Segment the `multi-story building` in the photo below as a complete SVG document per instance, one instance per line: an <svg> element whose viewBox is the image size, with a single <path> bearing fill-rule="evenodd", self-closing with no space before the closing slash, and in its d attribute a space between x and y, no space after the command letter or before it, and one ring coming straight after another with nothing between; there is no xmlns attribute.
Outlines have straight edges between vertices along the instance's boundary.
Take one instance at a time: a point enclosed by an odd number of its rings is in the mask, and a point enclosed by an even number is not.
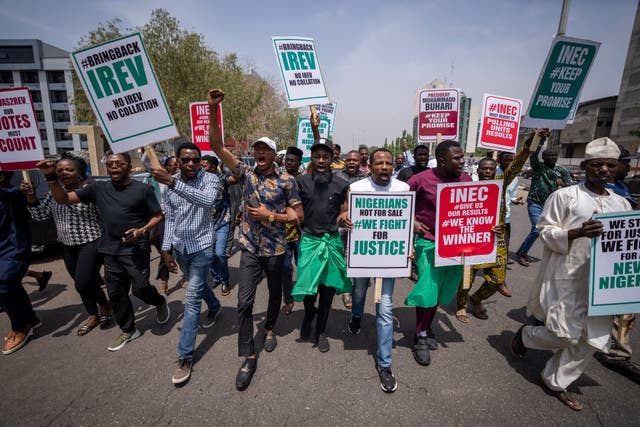
<svg viewBox="0 0 640 427"><path fill-rule="evenodd" d="M74 109L71 103L74 93L72 78L72 68L69 58L69 52L53 46L36 39L0 39L0 88L15 87L29 87L32 97L45 155L54 154L61 150L80 150L86 147L86 141L81 141L80 135L72 135L67 132L68 127L74 120Z"/></svg>
<svg viewBox="0 0 640 427"><path fill-rule="evenodd" d="M608 97L586 101L579 104L573 123L567 125L560 133L559 141L561 148L560 153L561 157L572 158L580 158L584 157L586 145L593 140L602 137L609 137L611 134L612 125L616 108L617 95Z"/></svg>

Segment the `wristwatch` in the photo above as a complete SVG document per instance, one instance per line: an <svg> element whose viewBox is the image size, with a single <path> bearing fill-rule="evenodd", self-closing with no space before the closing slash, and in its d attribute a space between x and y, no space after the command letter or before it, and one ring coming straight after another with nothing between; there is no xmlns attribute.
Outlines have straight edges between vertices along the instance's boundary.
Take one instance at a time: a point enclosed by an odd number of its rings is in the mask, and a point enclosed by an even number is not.
<svg viewBox="0 0 640 427"><path fill-rule="evenodd" d="M269 224L272 224L274 222L275 218L275 214L271 213L269 216L268 221L269 219Z"/></svg>

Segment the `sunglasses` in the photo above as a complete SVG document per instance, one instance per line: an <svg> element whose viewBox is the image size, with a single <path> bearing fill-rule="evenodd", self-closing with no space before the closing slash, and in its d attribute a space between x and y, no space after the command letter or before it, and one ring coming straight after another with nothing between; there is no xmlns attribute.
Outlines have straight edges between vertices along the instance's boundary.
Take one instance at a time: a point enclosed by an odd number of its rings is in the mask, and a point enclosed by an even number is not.
<svg viewBox="0 0 640 427"><path fill-rule="evenodd" d="M106 162L106 166L109 167L118 167L120 168L125 167L129 164L128 163L120 161L108 161L110 162Z"/></svg>
<svg viewBox="0 0 640 427"><path fill-rule="evenodd" d="M198 157L194 158L190 158L182 157L180 159L183 164L189 164L187 163L192 162L195 164L199 164L201 160L202 159Z"/></svg>

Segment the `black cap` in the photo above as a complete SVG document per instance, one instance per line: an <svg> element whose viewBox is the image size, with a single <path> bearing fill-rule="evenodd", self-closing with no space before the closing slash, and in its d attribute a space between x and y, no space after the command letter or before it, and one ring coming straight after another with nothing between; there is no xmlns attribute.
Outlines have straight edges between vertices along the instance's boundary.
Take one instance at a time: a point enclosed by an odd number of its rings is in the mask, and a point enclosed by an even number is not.
<svg viewBox="0 0 640 427"><path fill-rule="evenodd" d="M315 140L311 148L311 152L320 147L326 147L328 150L333 151L333 144L330 139L321 138L316 140Z"/></svg>
<svg viewBox="0 0 640 427"><path fill-rule="evenodd" d="M288 147L286 151L286 155L294 155L302 159L303 155L303 151L297 147L291 146L292 147Z"/></svg>
<svg viewBox="0 0 640 427"><path fill-rule="evenodd" d="M640 153L635 153L631 154L628 149L618 144L618 147L620 151L620 154L618 160L623 160L640 158Z"/></svg>

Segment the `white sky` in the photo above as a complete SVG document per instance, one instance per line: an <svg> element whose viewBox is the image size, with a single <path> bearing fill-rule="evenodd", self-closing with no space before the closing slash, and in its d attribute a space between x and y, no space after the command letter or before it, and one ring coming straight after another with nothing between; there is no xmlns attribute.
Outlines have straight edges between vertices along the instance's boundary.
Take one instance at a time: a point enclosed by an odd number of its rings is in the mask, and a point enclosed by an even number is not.
<svg viewBox="0 0 640 427"><path fill-rule="evenodd" d="M270 37L277 34L314 37L330 98L338 102L334 140L342 145L344 151L359 144L382 145L386 136L390 139L400 135L404 128L411 132L415 90L437 77L459 88L476 103L481 103L482 93L487 93L520 98L526 106L553 37L557 30L563 0L509 0L335 1L221 1L217 0L147 1L114 0L66 1L0 0L0 38L37 38L66 50L74 50L80 37L111 18L120 17L125 27L135 27L149 21L151 9L162 7L179 20L183 28L204 34L208 46L221 53L237 52L243 66L254 67L258 73L276 83L276 87L282 91ZM567 28L567 36L596 40L602 44L582 95L581 101L618 94L619 86L638 0L572 0Z"/></svg>

